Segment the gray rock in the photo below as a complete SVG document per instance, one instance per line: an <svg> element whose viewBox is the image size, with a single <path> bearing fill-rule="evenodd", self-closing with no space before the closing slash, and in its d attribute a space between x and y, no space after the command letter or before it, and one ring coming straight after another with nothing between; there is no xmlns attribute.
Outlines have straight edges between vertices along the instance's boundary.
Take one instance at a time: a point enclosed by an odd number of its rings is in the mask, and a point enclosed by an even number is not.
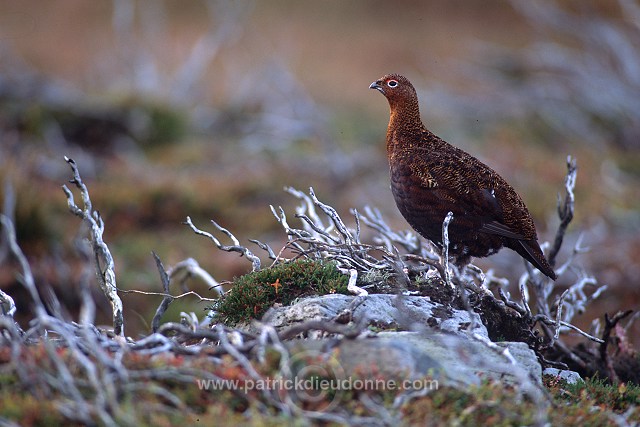
<svg viewBox="0 0 640 427"><path fill-rule="evenodd" d="M477 313L454 309L432 301L427 297L380 294L358 297L336 294L302 299L291 306L273 308L262 318L262 323L267 323L280 330L309 320L330 321L347 311L354 323L364 322L368 325L383 330L374 334L363 334L356 339L340 340L321 338L327 334L308 334L309 339L300 339L287 342L288 346L304 355L310 355L322 358L329 354L334 363L344 376L362 378L395 377L414 379L429 377L437 380L440 385L450 385L464 388L481 383L484 378L499 381L517 386L544 404L540 390L542 370L535 354L525 343L517 342L490 343L488 334ZM257 329L260 325L253 325L249 328Z"/></svg>
<svg viewBox="0 0 640 427"><path fill-rule="evenodd" d="M516 361L531 377L536 379L541 385L542 368L534 351L524 342L500 342L496 345L508 349L510 353Z"/></svg>
<svg viewBox="0 0 640 427"><path fill-rule="evenodd" d="M416 380L428 378L435 380L435 387L450 386L465 389L472 385L478 385L484 380L493 380L513 385L543 400L539 390L541 369L534 352L519 343L501 343L501 347L508 348L516 362L512 365L506 357L488 347L482 342L458 334L424 331L426 332L382 332L373 337L350 340L333 341L329 339L311 340L295 340L288 343L294 354L303 355L307 359L311 356L331 353L335 372L340 372L341 378L405 378L423 386L434 387L434 382L421 382ZM295 356L295 360L303 356Z"/></svg>
<svg viewBox="0 0 640 427"><path fill-rule="evenodd" d="M447 308L440 304L433 302L427 297L378 294L360 297L335 294L318 297L304 298L292 306L273 308L263 316L263 322L269 323L278 329L283 328L309 320L328 320L332 319L345 310L349 310L352 314L353 321L357 323L363 318L368 325L386 329L413 330L428 327L458 334L466 334L474 319L475 325L474 332L488 338L487 331L477 314L466 311Z"/></svg>
<svg viewBox="0 0 640 427"><path fill-rule="evenodd" d="M555 368L547 368L541 373L544 375L548 375L560 378L560 379L564 380L569 384L575 384L580 381L584 381L583 380L578 372L567 370L562 370Z"/></svg>

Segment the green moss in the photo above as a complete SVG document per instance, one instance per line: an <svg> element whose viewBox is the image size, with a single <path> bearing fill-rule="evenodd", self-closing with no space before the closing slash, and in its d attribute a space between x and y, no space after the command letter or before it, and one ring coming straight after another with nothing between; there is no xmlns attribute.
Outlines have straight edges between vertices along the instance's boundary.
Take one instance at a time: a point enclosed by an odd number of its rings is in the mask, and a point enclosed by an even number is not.
<svg viewBox="0 0 640 427"><path fill-rule="evenodd" d="M332 262L327 263L323 262L303 259L280 264L273 267L250 273L234 279L233 287L221 300L208 308L217 312L215 320L228 324L234 324L254 318L259 318L275 303L288 305L296 299L304 296L337 293L347 294L348 277L340 272Z"/></svg>

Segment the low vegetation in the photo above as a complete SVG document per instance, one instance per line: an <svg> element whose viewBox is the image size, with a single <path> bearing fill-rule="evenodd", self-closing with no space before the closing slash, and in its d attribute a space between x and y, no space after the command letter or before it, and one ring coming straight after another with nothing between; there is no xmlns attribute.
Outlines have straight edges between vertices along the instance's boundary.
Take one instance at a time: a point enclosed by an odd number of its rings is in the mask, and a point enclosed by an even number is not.
<svg viewBox="0 0 640 427"><path fill-rule="evenodd" d="M214 321L230 325L255 319L260 319L265 312L275 304L282 305L290 305L294 300L306 296L332 294L337 293L348 294L347 288L348 278L337 269L334 262L325 263L317 260L299 259L283 263L279 263L272 267L257 271L235 278L232 282L230 290L217 302L208 308L215 312Z"/></svg>
<svg viewBox="0 0 640 427"><path fill-rule="evenodd" d="M637 404L640 388L631 381L621 381L627 371L619 369L621 359L631 363L625 368L632 372L640 361L635 351L628 346L618 324L629 312L606 317L601 337L594 337L569 323L576 310L598 296L602 288L594 281L581 279L559 295L553 292L553 283L536 271L526 271L520 284L530 287L536 299L530 301L523 290L519 302L512 300L504 288L509 283L473 267L460 271L439 263L435 250L412 235L393 231L376 210L352 211L355 227L348 227L335 209L319 200L311 188L308 195L291 188L287 191L302 201L296 215L303 228L292 227L283 209L271 209L287 236L287 244L277 253L268 244L253 241L272 262L268 267L229 231L213 223L233 244L226 245L210 233L198 229L188 217L187 224L199 235L210 238L221 251L241 253L252 265L252 272L235 278L230 289L210 306L212 320L183 312L181 323L162 321L165 311L177 297L169 294L171 280L175 280L173 269L166 270L156 255L157 266L166 290L152 322L154 332L135 339L127 336L111 253L101 237L106 227L93 205L76 163L67 159L74 175L71 181L83 203L76 204L73 191L65 187L70 210L88 226L98 281L113 310L113 329L95 327L95 301L88 288L82 290L79 322L68 321L51 293L45 303L39 294L28 262L17 243L9 215L0 216L8 248L21 275L23 286L34 303L34 317L26 331L12 320L17 308L9 294L1 293L4 316L0 318L0 405L3 419L26 425L75 424L150 425L227 421L231 424L267 425L293 421L360 424L421 423L475 425L479 423L517 424L583 422L604 425L639 421ZM290 345L290 340L310 330L324 330L339 339L354 339L362 331L333 322L311 322L282 331L261 324L258 334L233 328L234 323L258 318L273 305L289 304L301 296L356 292L416 292L446 303L480 311L485 320L498 315L517 322L522 333L508 338L527 342L547 364L563 365L563 357L588 363L605 377L569 385L553 377L544 379L550 398L544 406L506 384L490 381L465 391L454 387L350 389L333 387L332 350L310 354ZM572 217L572 172L576 166L569 162L565 201L558 213ZM586 341L571 349L558 335L577 330ZM281 386L284 379L310 381L310 386L303 390ZM562 221L552 253L558 253L567 221ZM397 377L359 378L355 372L349 380L403 381ZM362 224L374 232L375 245L364 242ZM505 318L493 324L496 336L506 336L499 328ZM426 274L435 269L441 277L436 280ZM571 259L557 271L566 271Z"/></svg>

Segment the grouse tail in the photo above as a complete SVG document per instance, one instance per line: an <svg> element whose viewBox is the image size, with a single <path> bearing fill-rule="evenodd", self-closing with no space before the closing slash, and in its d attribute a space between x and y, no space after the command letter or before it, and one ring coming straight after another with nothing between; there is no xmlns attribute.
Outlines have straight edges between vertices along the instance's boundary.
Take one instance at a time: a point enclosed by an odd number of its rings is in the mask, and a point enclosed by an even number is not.
<svg viewBox="0 0 640 427"><path fill-rule="evenodd" d="M556 280L557 276L555 272L544 255L537 241L535 240L517 240L515 245L511 248L528 261L535 267L552 280Z"/></svg>

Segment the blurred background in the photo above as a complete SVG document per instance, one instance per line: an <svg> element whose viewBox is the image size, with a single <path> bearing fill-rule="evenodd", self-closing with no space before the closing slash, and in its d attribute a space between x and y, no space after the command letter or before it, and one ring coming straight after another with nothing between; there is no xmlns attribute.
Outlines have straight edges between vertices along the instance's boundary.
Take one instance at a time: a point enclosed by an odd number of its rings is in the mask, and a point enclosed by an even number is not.
<svg viewBox="0 0 640 427"><path fill-rule="evenodd" d="M231 230L245 244L255 237L279 249L286 240L268 205L283 206L292 220L298 201L282 190L286 184L305 191L312 185L321 201L333 205L351 225L350 208L378 207L393 228L408 229L396 209L389 188L384 142L388 113L387 100L367 86L386 73L398 72L410 78L419 92L423 120L432 131L493 167L517 189L533 213L541 242L552 239L557 227L556 198L562 192L568 154L577 158L576 215L559 261L567 260L580 233L590 252L578 255L574 265L557 283L558 293L586 273L610 288L576 322L583 327L606 312L639 308L640 297L640 5L632 0L516 1L497 0L351 1L138 1L0 1L0 184L4 211L13 213L19 240L42 290L51 287L71 312L79 306L78 288L83 281L96 282L80 240L87 233L69 212L61 186L72 176L63 156L74 158L106 225L104 238L114 256L119 288L160 291L162 286L150 251L156 251L167 267L192 256L220 282L250 271L250 263L236 255L222 252L181 224L189 215L198 227L212 231L210 218ZM160 297L123 295L128 336L147 331ZM0 287L14 297L23 322L29 318L28 299L18 282L4 246L0 247ZM515 282L524 268L518 255L506 251L475 263ZM181 310L204 315L205 304L193 298L175 302L166 316L177 318ZM110 308L95 286L101 323L109 324ZM215 294L194 280L188 285L205 297ZM640 326L628 330L636 343L640 342Z"/></svg>

